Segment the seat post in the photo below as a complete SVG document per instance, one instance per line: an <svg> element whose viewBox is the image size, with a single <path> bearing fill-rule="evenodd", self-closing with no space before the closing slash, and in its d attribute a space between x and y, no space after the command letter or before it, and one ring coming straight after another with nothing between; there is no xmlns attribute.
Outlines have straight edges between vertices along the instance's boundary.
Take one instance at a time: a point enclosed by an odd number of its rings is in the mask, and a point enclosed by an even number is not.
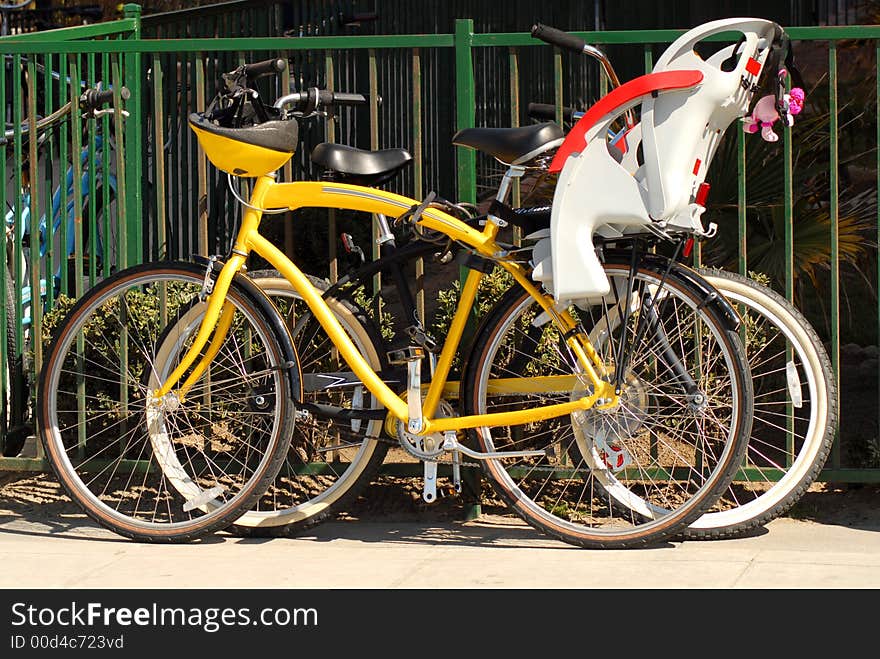
<svg viewBox="0 0 880 659"><path fill-rule="evenodd" d="M378 235L376 239L376 244L380 246L386 243L390 243L395 244L395 238L393 232L392 232L386 216L380 213L375 214L377 220L378 228Z"/></svg>
<svg viewBox="0 0 880 659"><path fill-rule="evenodd" d="M526 168L520 165L510 165L507 171L504 175L496 195L496 201L503 203L507 196L513 179L520 178L524 175Z"/></svg>

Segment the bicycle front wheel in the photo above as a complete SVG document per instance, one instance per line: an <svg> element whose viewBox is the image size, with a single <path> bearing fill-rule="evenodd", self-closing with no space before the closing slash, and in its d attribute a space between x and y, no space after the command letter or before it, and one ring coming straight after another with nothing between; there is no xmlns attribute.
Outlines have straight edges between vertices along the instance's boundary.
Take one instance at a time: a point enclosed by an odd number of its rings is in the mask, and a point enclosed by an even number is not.
<svg viewBox="0 0 880 659"><path fill-rule="evenodd" d="M284 459L294 420L291 380L298 378L297 364L288 362L272 326L263 315L259 299L234 280L225 299L232 310L232 324L221 343L203 348L203 355L213 354L208 367L183 396L176 391L157 401L153 394L168 373L158 373L156 366L177 366L196 334L179 323L181 315L200 303L205 270L189 263L153 263L130 268L105 280L77 303L59 327L41 372L38 403L40 434L48 458L66 491L94 520L121 535L138 540L160 542L187 541L225 527L251 507L274 478Z"/></svg>
<svg viewBox="0 0 880 659"><path fill-rule="evenodd" d="M745 450L751 424L751 389L743 346L695 286L672 271L667 276L644 265L630 275L629 256L604 265L612 290L585 309L569 309L581 318L610 378L615 378L618 359L624 368L619 406L606 411L591 409L568 416L512 427L476 429L472 435L483 451L544 451L547 456L484 460L483 466L500 496L529 524L563 541L591 548L630 548L652 544L679 533L712 505L729 484ZM513 288L502 298L479 331L463 382L463 408L468 415L538 407L578 399L592 392L580 365L563 340L564 330L548 320L537 301L521 289ZM617 314L627 322L608 322Z"/></svg>
<svg viewBox="0 0 880 659"><path fill-rule="evenodd" d="M687 537L713 539L741 535L782 515L793 506L819 475L832 447L837 421L837 395L832 366L822 343L809 323L793 305L773 290L739 274L716 270L700 270L701 274L740 310L755 395L754 421L745 463L735 483L730 486L710 512L703 515L687 529Z"/></svg>

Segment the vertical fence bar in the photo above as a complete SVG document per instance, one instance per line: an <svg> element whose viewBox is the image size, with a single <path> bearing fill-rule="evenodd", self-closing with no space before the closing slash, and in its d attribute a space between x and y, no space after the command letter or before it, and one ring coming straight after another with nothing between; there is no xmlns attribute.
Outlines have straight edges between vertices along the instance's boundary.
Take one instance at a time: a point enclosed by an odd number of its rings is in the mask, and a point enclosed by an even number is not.
<svg viewBox="0 0 880 659"><path fill-rule="evenodd" d="M554 55L553 59L554 71L554 99L556 115L555 119L558 125L563 126L563 107L564 103L563 90L563 70L561 50L554 46Z"/></svg>
<svg viewBox="0 0 880 659"><path fill-rule="evenodd" d="M196 162L197 190L198 236L198 253L207 257L211 250L208 233L208 199L207 166L206 158L203 150L199 144L194 155ZM205 108L205 84L204 53L197 53L195 57L195 86L197 107Z"/></svg>
<svg viewBox="0 0 880 659"><path fill-rule="evenodd" d="M90 252L88 256L88 272L89 288L96 284L97 272L96 266L97 252L96 242L97 234L96 195L96 147L95 124L94 119L88 119L86 123L87 139L87 157L86 166L88 174L87 179L87 203L88 217L83 219L88 221L88 240ZM86 79L89 87L94 87L96 82L95 53L90 53L86 56L87 70ZM83 185L79 181L76 185Z"/></svg>
<svg viewBox="0 0 880 659"><path fill-rule="evenodd" d="M77 299L83 296L83 275L82 252L83 241L82 230L82 200L80 182L83 176L81 159L82 139L82 118L76 109L71 110L71 156L74 184L72 190L73 199L74 265L74 292ZM83 368L85 349L83 333L79 333L76 340L77 346L77 378L78 458L84 457L86 438L86 395ZM74 104L79 95L80 66L78 55L71 55L69 69L70 98Z"/></svg>
<svg viewBox="0 0 880 659"><path fill-rule="evenodd" d="M119 250L114 250L111 211L111 192L110 143L108 139L110 128L110 118L107 114L101 118L100 130L101 146L99 151L101 159L101 192L100 207L102 211L102 218L101 241L103 252L101 277L108 277ZM101 72L102 88L107 88L106 81L110 71L110 55L104 52L101 59Z"/></svg>
<svg viewBox="0 0 880 659"><path fill-rule="evenodd" d="M518 127L520 124L520 109L519 66L518 52L515 47L510 47L508 59L510 84L510 123L511 127ZM511 190L511 205L514 207L519 207L521 203L521 192L520 179L516 178L513 182ZM513 229L513 241L516 246L520 246L522 239L522 229L516 225Z"/></svg>
<svg viewBox="0 0 880 659"><path fill-rule="evenodd" d="M83 177L81 154L82 144L82 118L76 109L71 109L71 145L70 154L73 171L73 179L74 183L72 188L73 206L73 233L74 279L73 286L74 296L77 300L83 296L83 264L82 260L83 246L82 224L83 220L83 200L79 183ZM77 104L80 75L79 57L72 54L70 68L70 94L71 102Z"/></svg>
<svg viewBox="0 0 880 659"><path fill-rule="evenodd" d="M876 159L877 199L880 200L880 41L876 42L875 57L876 86L875 95L875 104L876 112L875 116L876 130ZM877 290L880 291L880 204L878 204L877 229L877 245L878 253L876 278L877 284ZM878 333L878 339L880 339L880 303L878 303L877 311ZM880 418L878 418L878 424L877 447L879 453L880 451ZM880 385L880 369L878 369L878 385Z"/></svg>
<svg viewBox="0 0 880 659"><path fill-rule="evenodd" d="M413 194L415 199L422 199L424 195L423 186L423 144L422 121L422 99L421 56L419 48L414 48L412 54L412 103L413 177ZM415 265L416 289L416 299L417 311L422 322L426 323L424 280L425 269L423 258L417 258Z"/></svg>
<svg viewBox="0 0 880 659"><path fill-rule="evenodd" d="M456 113L456 130L474 127L476 110L472 44L473 40L473 19L456 19L454 42L455 55ZM476 160L474 150L462 147L456 147L458 200L469 203L476 203ZM481 513L481 493L480 470L466 467L462 472L463 498L465 502L465 518L470 520L479 517ZM473 335L475 320L472 314L462 341ZM467 276L467 270L462 267L459 274L462 287Z"/></svg>
<svg viewBox="0 0 880 659"><path fill-rule="evenodd" d="M143 107L141 95L141 52L136 51L123 54L125 71L124 80L131 94L126 106L130 115L125 123L125 152L128 158L124 168L125 176L120 187L124 192L123 198L118 195L118 207L124 209L127 228L127 255L126 262L131 264L140 263L143 257L142 236L142 213L143 147L142 143ZM134 19L135 27L125 38L133 40L141 40L141 6L136 4L124 4L123 9L124 18ZM117 112L117 121L121 120L121 116Z"/></svg>
<svg viewBox="0 0 880 659"><path fill-rule="evenodd" d="M69 268L69 251L68 247L70 238L69 226L70 222L69 203L70 203L66 173L61 175L59 212L60 216L60 244L59 263L61 267L60 289L65 295L70 296ZM67 163L69 154L69 125L67 121L60 123L59 134L59 159L61 163ZM67 68L65 56L59 56L58 65L61 81L59 85L59 105L63 106L68 101L69 87L63 83L64 73Z"/></svg>
<svg viewBox="0 0 880 659"><path fill-rule="evenodd" d="M195 244L192 251L201 254L206 254L202 250L203 243L206 248L208 240L202 241L202 224L200 220L198 207L200 190L199 185L197 161L197 149L192 150L190 141L181 135L178 145L178 149L181 168L180 173L182 178L179 212L179 216L188 227L192 227L195 232ZM189 95L183 92L190 89L192 57L190 52L178 57L179 64L181 111L181 118L187 117L189 109L187 101Z"/></svg>
<svg viewBox="0 0 880 659"><path fill-rule="evenodd" d="M330 208L328 212L328 255L329 275L331 283L336 283L338 279L337 228L337 216L336 209ZM332 52L328 50L325 54L325 87L330 91L334 90L335 74ZM325 124L325 140L331 143L335 142L336 136L335 114L327 117ZM371 127L373 122L373 104L371 99L370 109L371 117ZM372 141L372 127L371 129L371 143Z"/></svg>
<svg viewBox="0 0 880 659"><path fill-rule="evenodd" d="M154 187L156 215L156 238L157 256L162 259L167 257L168 251L166 233L165 159L165 123L164 100L164 81L161 60L158 54L154 54L152 59L153 81L153 104L154 108L153 137Z"/></svg>
<svg viewBox="0 0 880 659"><path fill-rule="evenodd" d="M47 310L53 306L55 294L54 285L55 260L54 247L54 210L52 201L54 176L53 167L55 160L55 134L50 130L47 134L44 150L46 155L43 168L45 185L43 187L43 205L46 217L45 228L45 243L46 247L45 260L45 299ZM43 77L43 116L47 116L54 110L53 105L52 75L53 67L53 58L52 54L46 54L43 61L46 72ZM64 172L59 172L60 185L65 185Z"/></svg>
<svg viewBox="0 0 880 659"><path fill-rule="evenodd" d="M829 108L830 116L829 185L830 240L831 252L830 256L831 292L831 337L830 356L838 391L840 386L839 358L840 354L839 282L839 255L838 232L839 207L838 158L838 82L837 59L837 43L833 40L829 45ZM832 464L834 469L839 469L841 457L839 434L839 429L832 450Z"/></svg>
<svg viewBox="0 0 880 659"><path fill-rule="evenodd" d="M368 49L368 66L369 84L370 146L371 150L377 150L379 146L379 139L378 130L379 126L378 111L378 75L376 55L375 49ZM375 306L376 322L381 325L382 302L380 293L381 287L381 276L378 272L373 278L373 290L375 297ZM374 213L371 222L371 233L372 239L371 252L373 260L377 260L380 256L378 239L380 230L378 219Z"/></svg>
<svg viewBox="0 0 880 659"><path fill-rule="evenodd" d="M284 239L285 253L291 260L294 256L294 217L293 213L286 213L283 215L284 229L283 227ZM291 89L291 68L289 64L281 74L281 93L286 95ZM284 181L293 181L293 157L285 163L282 169ZM283 54L284 60L289 62L289 51Z"/></svg>
<svg viewBox="0 0 880 659"><path fill-rule="evenodd" d="M118 254L119 261L117 266L120 270L127 268L129 264L134 264L137 255L133 254L130 247L131 231L139 231L139 229L133 229L130 214L130 194L128 188L129 181L127 164L125 160L127 154L130 158L131 151L125 148L128 136L132 134L129 123L122 127L123 118L120 111L122 102L121 95L117 92L114 96L114 105L117 109L115 116L116 161L117 173L117 207L120 213L124 213L123 220L118 223L118 235L120 248ZM111 66L114 89L119 90L121 86L122 75L119 69L119 58L115 58ZM131 115L126 121L133 121ZM74 189L75 199L79 197ZM74 149L74 154L79 152Z"/></svg>
<svg viewBox="0 0 880 659"><path fill-rule="evenodd" d="M27 103L28 111L27 122L28 126L29 178L29 210L30 228L29 267L31 294L30 309L31 326L30 324L31 346L33 353L33 373L39 373L42 362L42 342L38 339L41 335L42 315L41 283L42 265L40 242L40 188L38 163L37 106L37 91L36 68L33 56L27 63ZM35 383L37 378L31 377L30 382Z"/></svg>
<svg viewBox="0 0 880 659"><path fill-rule="evenodd" d="M176 90L180 82L179 75L179 68L175 58L171 58L165 76L168 80L165 86L168 103L166 109L168 115L169 137L172 146L166 162L166 178L157 181L157 185L165 186L168 192L167 199L167 213L170 218L179 218L178 203L181 193L181 185L179 171L179 153L178 145L181 137L180 131L175 128L182 122L179 121L181 111ZM189 247L189 243L182 237L187 234L187 229L179 225L170 226L173 242L169 251L176 259L184 255L181 251Z"/></svg>
<svg viewBox="0 0 880 659"><path fill-rule="evenodd" d="M456 130L475 127L475 87L472 50L473 24L472 19L456 19L454 43L455 52L456 114ZM475 152L471 149L456 146L457 168L458 200L472 204L476 202L476 163Z"/></svg>

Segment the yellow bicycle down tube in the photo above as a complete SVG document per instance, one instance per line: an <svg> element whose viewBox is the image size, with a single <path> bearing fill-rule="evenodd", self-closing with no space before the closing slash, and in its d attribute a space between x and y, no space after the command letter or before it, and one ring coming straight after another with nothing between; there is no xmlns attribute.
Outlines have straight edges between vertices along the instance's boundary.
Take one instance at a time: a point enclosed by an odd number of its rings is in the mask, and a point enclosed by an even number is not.
<svg viewBox="0 0 880 659"><path fill-rule="evenodd" d="M275 246L255 230L245 236L248 246L264 258L288 280L302 297L345 360L357 376L372 393L377 396L382 404L398 418L404 420L408 418L408 405L384 383L366 361L349 338L319 293L310 283L299 269Z"/></svg>

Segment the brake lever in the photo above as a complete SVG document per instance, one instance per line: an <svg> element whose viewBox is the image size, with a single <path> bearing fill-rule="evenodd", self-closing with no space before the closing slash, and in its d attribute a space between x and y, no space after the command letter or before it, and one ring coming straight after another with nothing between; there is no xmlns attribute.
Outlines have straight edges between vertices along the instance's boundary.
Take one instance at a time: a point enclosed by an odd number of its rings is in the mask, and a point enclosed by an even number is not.
<svg viewBox="0 0 880 659"><path fill-rule="evenodd" d="M84 113L82 116L87 119L90 118L96 119L103 116L115 114L115 109L111 108L96 110ZM121 115L126 118L130 116L130 113L126 110L120 110Z"/></svg>

